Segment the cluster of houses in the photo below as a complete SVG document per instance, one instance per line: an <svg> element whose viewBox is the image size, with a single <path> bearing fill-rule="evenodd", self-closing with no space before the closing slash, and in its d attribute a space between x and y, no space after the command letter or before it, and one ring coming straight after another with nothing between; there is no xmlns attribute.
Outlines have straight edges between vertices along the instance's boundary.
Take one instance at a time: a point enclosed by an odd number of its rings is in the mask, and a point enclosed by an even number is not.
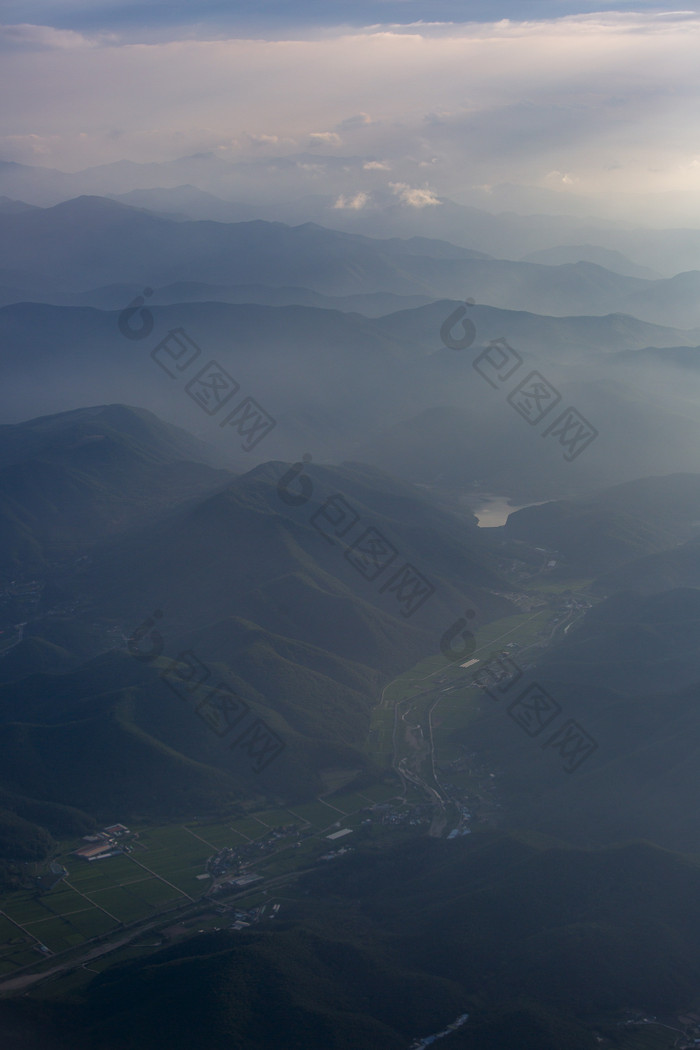
<svg viewBox="0 0 700 1050"><path fill-rule="evenodd" d="M656 1025L678 1032L680 1037L676 1037L673 1045L678 1050L693 1050L700 1045L700 1015L696 1012L683 1015L663 1017L661 1020L654 1015L644 1015L635 1013L625 1021L618 1022L621 1026ZM601 1037L597 1036L598 1043L602 1041Z"/></svg>
<svg viewBox="0 0 700 1050"><path fill-rule="evenodd" d="M343 847L338 850L333 850L323 855L319 859L322 861L329 861L350 853L354 851L352 847Z"/></svg>
<svg viewBox="0 0 700 1050"><path fill-rule="evenodd" d="M241 875L225 880L212 888L210 892L211 896L227 893L239 890L251 884L262 880L265 877L253 872Z"/></svg>
<svg viewBox="0 0 700 1050"><path fill-rule="evenodd" d="M222 849L214 856L208 860L206 871L214 878L219 878L232 870L241 871L247 866L255 862L259 857L273 851L278 840L288 837L298 840L313 832L309 828L309 832L301 832L294 823L273 828L269 832L263 839L236 846Z"/></svg>
<svg viewBox="0 0 700 1050"><path fill-rule="evenodd" d="M105 828L100 832L82 838L89 844L76 850L73 855L90 862L103 859L130 851L130 847L124 843L123 839L131 834L130 830L122 824L116 824Z"/></svg>
<svg viewBox="0 0 700 1050"><path fill-rule="evenodd" d="M263 905L259 907L246 910L236 909L234 913L235 921L229 928L233 930L239 930L247 928L253 924L257 924L263 917L267 909L267 905ZM269 916L270 919L275 919L280 909L280 904L278 903L272 906Z"/></svg>
<svg viewBox="0 0 700 1050"><path fill-rule="evenodd" d="M433 813L432 807L429 803L407 804L381 803L375 805L369 810L364 810L360 813L370 812L371 816L367 820L363 820L362 824L373 823L376 819L381 825L398 826L418 826L431 822Z"/></svg>

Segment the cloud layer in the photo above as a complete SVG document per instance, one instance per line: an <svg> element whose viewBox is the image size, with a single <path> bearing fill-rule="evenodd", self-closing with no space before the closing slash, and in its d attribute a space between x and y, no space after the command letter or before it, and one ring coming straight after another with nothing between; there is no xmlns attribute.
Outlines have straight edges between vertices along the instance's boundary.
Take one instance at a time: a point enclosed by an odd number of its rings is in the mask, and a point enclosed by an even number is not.
<svg viewBox="0 0 700 1050"><path fill-rule="evenodd" d="M429 206L439 194L466 201L502 182L522 183L593 201L647 201L652 194L661 209L695 199L700 171L700 142L697 137L700 83L700 17L690 13L629 14L615 12L535 21L339 30L310 34L303 39L184 39L131 43L117 36L22 24L0 28L0 88L6 101L0 139L0 158L73 170L114 160L157 161L209 150L231 161L306 152L319 157L308 165L309 192L318 192L326 158L364 157L355 185L343 187L344 207L351 207L381 186L413 206Z"/></svg>

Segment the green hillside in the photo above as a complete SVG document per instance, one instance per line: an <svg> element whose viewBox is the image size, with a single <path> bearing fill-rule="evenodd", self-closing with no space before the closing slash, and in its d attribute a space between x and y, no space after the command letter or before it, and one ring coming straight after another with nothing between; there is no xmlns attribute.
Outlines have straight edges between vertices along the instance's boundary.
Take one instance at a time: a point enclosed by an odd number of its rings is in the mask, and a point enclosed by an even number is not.
<svg viewBox="0 0 700 1050"><path fill-rule="evenodd" d="M223 486L231 476L205 465L206 449L197 441L145 411L114 405L100 408L78 410L25 423L0 426L0 574L32 574L54 562L81 555L98 536L120 532L162 513L170 506Z"/></svg>
<svg viewBox="0 0 700 1050"><path fill-rule="evenodd" d="M669 848L696 852L700 834L700 820L695 802L700 788L697 757L700 747L697 692L700 681L700 590L685 589L643 599L633 594L621 594L595 605L566 635L532 664L518 654L522 677L492 698L475 688L462 694L474 713L467 729L453 731L452 743L477 756L495 776L497 798L502 807L501 823L508 828L528 828L585 844L608 844L641 837ZM596 747L576 770L568 774L563 739L555 734L574 723ZM547 717L533 714L534 696L543 690L555 705L557 721L548 726Z"/></svg>
<svg viewBox="0 0 700 1050"><path fill-rule="evenodd" d="M671 549L697 535L700 519L700 475L675 474L667 476L644 478L572 500L554 502L522 509L510 515L504 530L507 537L556 550L565 558L567 571L574 575L598 575L619 572L609 578L618 590L632 575L619 568L627 563Z"/></svg>

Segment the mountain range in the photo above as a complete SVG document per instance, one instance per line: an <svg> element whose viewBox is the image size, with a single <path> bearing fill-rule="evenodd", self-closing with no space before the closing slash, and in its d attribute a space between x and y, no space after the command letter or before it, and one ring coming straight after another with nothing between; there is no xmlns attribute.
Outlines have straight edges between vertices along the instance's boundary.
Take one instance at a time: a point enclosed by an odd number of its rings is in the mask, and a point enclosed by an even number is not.
<svg viewBox="0 0 700 1050"><path fill-rule="evenodd" d="M238 222L177 220L101 197L83 196L46 208L0 209L0 245L0 273L4 302L45 294L47 280L55 282L53 294L75 294L118 282L159 287L183 282L222 285L298 286L330 297L377 294L458 298L464 294L490 306L555 315L626 313L652 323L687 329L700 325L698 302L700 271L679 272L668 278L624 275L587 258L568 257L566 262L550 263L492 258L483 252L434 238L380 238L333 230L311 222L295 225L257 220Z"/></svg>
<svg viewBox="0 0 700 1050"><path fill-rule="evenodd" d="M71 173L0 163L0 769L0 1028L10 1050L267 1047L405 1048L421 1039L472 1050L663 1050L677 1038L680 1011L698 1011L700 576L700 231L645 228L587 217L576 200L539 216L493 211L446 199L390 183L377 157L321 157L314 152L234 164L207 153L158 165L122 163ZM119 926L79 957L85 937L51 940L60 904L77 891L65 884L37 894L79 840L118 820L145 836L188 835L209 858L171 917L155 906L144 928ZM219 849L245 841L239 874L259 868L251 888L217 886L227 870ZM294 817L296 840L266 850L256 825L275 843L280 822ZM82 865L75 882L89 899L96 866ZM18 955L17 922L37 947ZM493 209L521 197L494 186ZM170 877L147 871L154 900ZM324 165L323 194L308 172ZM39 967L67 966L32 983ZM33 972L3 984L18 964Z"/></svg>
<svg viewBox="0 0 700 1050"><path fill-rule="evenodd" d="M644 227L615 219L590 217L590 204L554 191L501 184L472 192L462 203L432 194L429 203L416 206L401 197L401 185L393 189L377 156L322 156L305 153L232 163L215 154L201 153L161 163L114 162L71 173L8 161L0 162L0 195L28 206L51 206L81 195L113 196L149 209L178 217L203 218L227 222L258 218L295 224L309 221L353 233L385 237L413 235L447 240L506 259L517 259L544 250L585 246L621 253L627 259L622 272L634 266L669 276L700 267L700 238L694 229ZM318 193L317 173L324 175L325 193ZM363 207L348 206L360 192Z"/></svg>
<svg viewBox="0 0 700 1050"><path fill-rule="evenodd" d="M221 677L218 688L231 691L286 742L282 759L271 768L263 789L275 798L307 798L320 790L329 769L371 769L363 747L379 683L422 655L438 652L440 638L467 602L486 620L512 609L500 577L500 554L467 513L444 509L423 492L358 463L335 468L308 465L310 492L303 500L279 485L290 464L268 463L239 478L190 458L201 446L143 411L108 405L10 427L0 436L1 484L7 496L0 508L0 526L8 540L1 626L10 643L0 665L0 716L5 727L0 788L7 793L6 853L16 847L31 807L59 801L86 820L108 816L118 802L125 813L160 815L232 805L250 783L251 771L236 765L204 720L174 698L166 675L186 651ZM127 643L156 610L163 642L153 659L134 659ZM21 469L37 479L44 467L53 480L49 499L22 484ZM383 562L365 564L362 537L371 533L383 543ZM44 581L25 585L9 578L19 567ZM336 534L338 509L346 520Z"/></svg>

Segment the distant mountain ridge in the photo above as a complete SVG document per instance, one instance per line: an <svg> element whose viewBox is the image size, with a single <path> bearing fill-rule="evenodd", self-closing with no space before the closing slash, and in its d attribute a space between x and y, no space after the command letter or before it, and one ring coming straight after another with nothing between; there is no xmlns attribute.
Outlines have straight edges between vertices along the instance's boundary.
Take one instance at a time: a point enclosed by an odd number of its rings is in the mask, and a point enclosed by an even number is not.
<svg viewBox="0 0 700 1050"><path fill-rule="evenodd" d="M0 209L0 234L7 249L0 248L0 300L9 303L27 296L35 301L48 290L50 300L66 302L100 286L123 284L156 286L207 285L227 298L226 288L251 286L300 288L301 301L314 294L334 298L352 296L418 296L435 299L469 297L492 307L558 316L628 314L652 323L687 329L700 325L700 270L679 272L673 278L653 279L625 275L584 258L549 266L538 262L501 259L442 240L421 236L380 238L330 229L309 221L298 225L258 220L230 223L207 220L174 219L102 197L84 196L46 208ZM591 250L589 256L606 260L605 252Z"/></svg>
<svg viewBox="0 0 700 1050"><path fill-rule="evenodd" d="M77 380L82 396L94 404L115 401L140 404L219 448L221 463L239 472L264 459L294 460L305 452L320 460L361 459L407 478L431 483L442 473L454 474L450 461L456 458L468 486L480 481L511 488L520 476L519 490L551 497L663 471L699 470L700 425L684 408L692 388L685 379L673 386L671 369L658 359L663 373L654 384L658 425L652 435L647 424L648 384L645 373L629 367L624 354L654 345L669 348L668 365L672 365L676 348L700 333L654 327L628 316L554 318L475 305L469 311L476 330L473 348L458 353L442 345L441 327L460 305L452 301L441 301L377 318L308 307L193 302L150 307L154 332L144 340L129 341L118 331L119 312L26 303L0 308L0 339L5 348L0 407L6 419L22 420L31 412L50 414L75 406ZM250 453L243 450L235 432L220 426L226 412L209 419L186 388L198 369L194 364L182 378L169 376L152 355L169 332L183 330L200 349L200 368L212 361L223 367L241 388L237 398L252 397L275 421L275 426ZM571 403L600 431L600 437L573 465L566 462L555 440L545 441L513 409L506 398L533 369L539 371L559 392L563 407ZM519 372L495 389L473 365L488 343L503 338L519 357ZM416 459L400 430L427 413L436 419L444 409L445 423L465 413L466 443L460 423L446 443L436 445L442 422ZM480 439L485 469L459 451ZM424 457L428 470L413 470Z"/></svg>

